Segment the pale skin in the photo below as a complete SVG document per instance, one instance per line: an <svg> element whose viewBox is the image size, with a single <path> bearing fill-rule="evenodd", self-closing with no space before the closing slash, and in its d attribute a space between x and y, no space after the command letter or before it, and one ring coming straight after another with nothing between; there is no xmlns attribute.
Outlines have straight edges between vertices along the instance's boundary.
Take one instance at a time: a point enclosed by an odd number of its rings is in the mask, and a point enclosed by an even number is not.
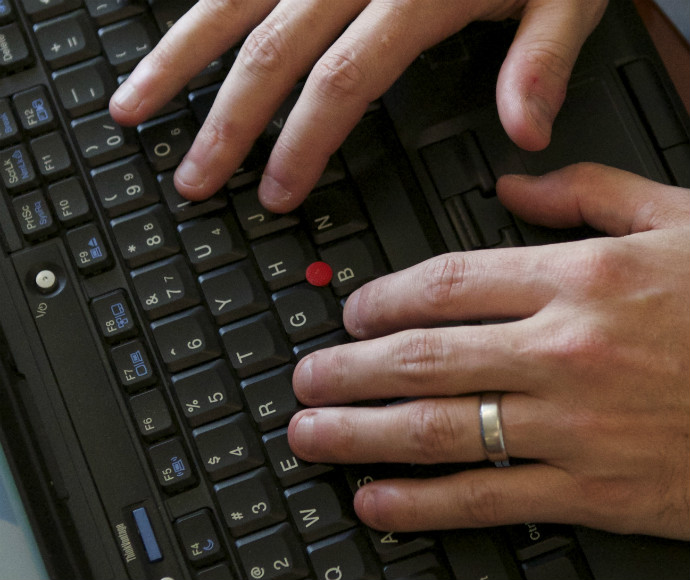
<svg viewBox="0 0 690 580"><path fill-rule="evenodd" d="M602 166L579 164L540 178L503 176L496 187L503 204L529 221L555 227L587 223L610 236L563 245L450 254L370 283L350 297L343 316L347 330L360 341L311 354L296 367L293 383L297 397L312 408L295 415L288 430L293 451L307 460L337 462L478 462L485 458L479 431L479 392L500 391L507 453L534 462L504 469L480 467L439 479L376 481L359 489L354 505L362 521L383 531L485 526L529 521L577 523L613 531L690 539L690 275L690 192ZM572 66L584 39L600 19L606 0L351 0L331 3L324 0L200 0L139 66L112 99L110 111L117 122L132 125L147 119L210 61L249 34L204 126L175 176L178 191L190 199L202 200L224 186L291 87L316 63L272 153L259 190L261 201L274 212L292 211L307 196L329 158L364 112L420 52L474 20L521 17L521 25L497 81L497 105L506 132L520 146L534 151L548 145L552 123L562 103ZM414 401L382 408L337 406L361 400L403 397ZM447 326L451 322L514 319L493 325Z"/></svg>

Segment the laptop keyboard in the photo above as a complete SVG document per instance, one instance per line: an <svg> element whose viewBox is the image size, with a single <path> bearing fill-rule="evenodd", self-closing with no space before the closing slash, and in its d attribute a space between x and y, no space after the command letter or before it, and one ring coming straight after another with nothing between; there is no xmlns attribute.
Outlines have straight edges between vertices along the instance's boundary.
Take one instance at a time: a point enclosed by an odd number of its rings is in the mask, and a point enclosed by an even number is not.
<svg viewBox="0 0 690 580"><path fill-rule="evenodd" d="M179 0L0 0L0 217L5 246L12 252L34 248L36 285L46 295L58 289L62 273L41 265L42 247L53 243L64 249L64 265L79 281L127 415L131 433L148 465L162 502L164 525L153 511L158 500L130 509L135 535L114 527L124 561L143 558L142 577L153 577L160 561L181 566L177 576L209 580L247 579L264 580L394 580L591 578L569 527L529 524L501 529L412 534L384 533L364 528L351 508L353 493L366 482L393 475L426 476L459 466L420 469L415 466L357 466L345 468L303 462L290 452L285 427L300 407L290 388L295 362L316 349L349 341L341 321L343 300L361 284L397 268L404 259L393 248L397 234L379 226L382 209L363 198L357 170L344 150L333 157L317 188L298 211L287 215L272 215L257 202L256 189L261 169L299 87L277 114L225 191L200 204L186 201L173 189L173 172L193 140L234 57L233 51L209 65L158 117L134 129L117 126L107 112L108 99L116 87L192 2ZM522 243L512 218L485 191L494 185L484 168L461 203L449 197L443 202L466 249ZM422 155L433 176L436 159L477 147L470 137L427 148ZM375 104L363 123L386 124L384 112ZM170 533L178 553L164 553L160 539ZM400 219L405 220L405 203L400 202ZM392 185L387 199L397 199Z"/></svg>

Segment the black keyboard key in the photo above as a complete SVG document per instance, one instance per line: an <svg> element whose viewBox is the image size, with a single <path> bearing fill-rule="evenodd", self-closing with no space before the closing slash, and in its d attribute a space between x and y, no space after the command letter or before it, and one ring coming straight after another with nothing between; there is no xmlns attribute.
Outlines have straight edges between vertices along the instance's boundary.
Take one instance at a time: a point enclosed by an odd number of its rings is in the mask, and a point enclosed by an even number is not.
<svg viewBox="0 0 690 580"><path fill-rule="evenodd" d="M361 231L367 228L367 220L360 207L354 187L349 181L342 181L313 192L305 201L303 207L312 237L317 244L325 244Z"/></svg>
<svg viewBox="0 0 690 580"><path fill-rule="evenodd" d="M58 221L68 228L85 221L91 218L91 210L81 181L74 177L73 177L51 184L48 188L48 198L49 198Z"/></svg>
<svg viewBox="0 0 690 580"><path fill-rule="evenodd" d="M101 205L110 217L115 217L151 205L160 199L155 180L147 164L141 155L136 155L94 170L91 173Z"/></svg>
<svg viewBox="0 0 690 580"><path fill-rule="evenodd" d="M271 466L278 477L282 485L286 487L294 485L330 471L332 468L324 464L309 463L298 458L294 455L289 445L287 437L287 429L281 429L263 436L263 441Z"/></svg>
<svg viewBox="0 0 690 580"><path fill-rule="evenodd" d="M40 86L36 86L28 90L15 94L13 98L14 107L18 114L20 123L24 131L28 134L34 134L56 127L56 119L52 105L44 87Z"/></svg>
<svg viewBox="0 0 690 580"><path fill-rule="evenodd" d="M316 258L313 249L304 234L300 232L293 234L287 234L254 244L253 251L263 277L270 289L274 291L305 280L306 269Z"/></svg>
<svg viewBox="0 0 690 580"><path fill-rule="evenodd" d="M690 158L690 143L683 143L667 149L663 153L663 157L669 171L674 184L683 188L690 188L690 164L687 163Z"/></svg>
<svg viewBox="0 0 690 580"><path fill-rule="evenodd" d="M180 255L165 260L132 272L134 287L140 305L151 321L186 309L199 303L200 299L195 282L185 261Z"/></svg>
<svg viewBox="0 0 690 580"><path fill-rule="evenodd" d="M138 131L141 144L151 164L158 173L177 166L192 145L197 129L188 111L182 111L168 116L155 119L139 126Z"/></svg>
<svg viewBox="0 0 690 580"><path fill-rule="evenodd" d="M175 433L175 425L164 397L160 390L153 389L134 396L130 398L130 405L136 426L143 439L147 442L151 442Z"/></svg>
<svg viewBox="0 0 690 580"><path fill-rule="evenodd" d="M475 136L470 131L426 146L420 152L440 196L442 200L475 189L485 192L490 191L494 188L495 180L480 150Z"/></svg>
<svg viewBox="0 0 690 580"><path fill-rule="evenodd" d="M222 562L215 565L205 568L197 573L195 576L195 580L236 580L235 576L232 573L228 564Z"/></svg>
<svg viewBox="0 0 690 580"><path fill-rule="evenodd" d="M134 16L144 11L146 5L144 0L84 0L90 15L96 21L99 26L103 26L113 22Z"/></svg>
<svg viewBox="0 0 690 580"><path fill-rule="evenodd" d="M553 524L539 524L528 523L509 526L505 528L508 539L520 561L532 559L552 551L570 546L573 542L572 535L566 527Z"/></svg>
<svg viewBox="0 0 690 580"><path fill-rule="evenodd" d="M329 481L325 480L318 480L305 483L286 490L285 494L290 512L300 534L305 541L310 543L353 527L356 523L350 510L341 503L342 494L339 488Z"/></svg>
<svg viewBox="0 0 690 580"><path fill-rule="evenodd" d="M81 274L90 275L111 266L111 257L108 248L104 243L103 238L96 225L92 224L86 224L70 230L66 233L66 239L73 258Z"/></svg>
<svg viewBox="0 0 690 580"><path fill-rule="evenodd" d="M43 56L50 68L54 70L97 56L100 51L100 44L94 31L88 14L84 10L79 10L60 17L35 25L34 30Z"/></svg>
<svg viewBox="0 0 690 580"><path fill-rule="evenodd" d="M14 19L14 9L12 4L12 0L0 0L0 24L4 24Z"/></svg>
<svg viewBox="0 0 690 580"><path fill-rule="evenodd" d="M287 516L279 490L269 472L265 467L256 470L216 485L214 488L226 525L234 537L240 537L278 523L285 520Z"/></svg>
<svg viewBox="0 0 690 580"><path fill-rule="evenodd" d="M0 99L0 146L5 146L20 140L21 136L18 125L9 100L7 99Z"/></svg>
<svg viewBox="0 0 690 580"><path fill-rule="evenodd" d="M191 310L152 323L151 328L163 361L170 372L177 372L208 361L218 357L221 353L216 336L215 328L205 310L200 307L196 307Z"/></svg>
<svg viewBox="0 0 690 580"><path fill-rule="evenodd" d="M340 345L350 343L350 338L346 331L341 329L316 338L297 345L293 348L293 352L298 360L315 351Z"/></svg>
<svg viewBox="0 0 690 580"><path fill-rule="evenodd" d="M8 25L0 27L0 42L2 42L3 47L2 51L3 57L0 61L0 73L10 72L27 67L33 63L33 56L29 48L18 24L12 23Z"/></svg>
<svg viewBox="0 0 690 580"><path fill-rule="evenodd" d="M221 82L192 92L188 95L190 109L191 109L197 122L200 126L204 123L209 113L221 87Z"/></svg>
<svg viewBox="0 0 690 580"><path fill-rule="evenodd" d="M159 39L159 34L149 16L143 15L108 26L99 30L99 35L108 61L119 74L130 72L142 58L151 51Z"/></svg>
<svg viewBox="0 0 690 580"><path fill-rule="evenodd" d="M110 96L118 86L106 62L101 56L93 59L53 73L53 78L59 99L69 116L73 118L79 117L107 107Z"/></svg>
<svg viewBox="0 0 690 580"><path fill-rule="evenodd" d="M239 540L236 543L241 562L244 570L243 578L258 578L262 580L300 580L308 576L309 570L302 554L301 544L292 529L286 524L279 524L274 527Z"/></svg>
<svg viewBox="0 0 690 580"><path fill-rule="evenodd" d="M91 307L95 320L97 326L103 338L107 341L112 343L129 338L136 334L137 330L136 324L130 304L123 290L118 290L109 294L96 298L92 302Z"/></svg>
<svg viewBox="0 0 690 580"><path fill-rule="evenodd" d="M203 566L211 563L222 557L224 552L210 512L204 509L179 519L175 521L175 528L187 560L195 566Z"/></svg>
<svg viewBox="0 0 690 580"><path fill-rule="evenodd" d="M419 578L425 580L450 580L446 567L442 565L434 553L428 552L384 566L384 574L385 580L402 580L415 579Z"/></svg>
<svg viewBox="0 0 690 580"><path fill-rule="evenodd" d="M36 22L62 14L80 7L81 3L80 0L20 0L23 5L25 11L32 21Z"/></svg>
<svg viewBox="0 0 690 580"><path fill-rule="evenodd" d="M249 239L255 239L290 228L299 224L299 219L296 213L282 214L275 214L265 209L259 201L256 186L250 189L233 195L232 199L236 214L245 233Z"/></svg>
<svg viewBox="0 0 690 580"><path fill-rule="evenodd" d="M176 493L194 485L197 480L190 460L180 440L173 438L154 445L148 449L149 457L158 482L162 489L169 494Z"/></svg>
<svg viewBox="0 0 690 580"><path fill-rule="evenodd" d="M10 194L32 187L38 184L38 177L29 153L24 145L20 144L10 148L0 151L0 167L2 170L2 180L5 187Z"/></svg>
<svg viewBox="0 0 690 580"><path fill-rule="evenodd" d="M156 378L147 350L143 343L139 340L135 340L116 346L111 349L111 357L119 383L127 392L132 393L143 388L151 385L155 382Z"/></svg>
<svg viewBox="0 0 690 580"><path fill-rule="evenodd" d="M285 331L293 343L301 342L336 329L342 326L342 314L339 306L328 289L303 284L280 291L272 297Z"/></svg>
<svg viewBox="0 0 690 580"><path fill-rule="evenodd" d="M135 268L169 256L178 252L179 248L176 236L169 218L162 206L156 205L149 208L116 219L111 222L112 228L121 254L130 268Z"/></svg>
<svg viewBox="0 0 690 580"><path fill-rule="evenodd" d="M67 146L61 133L57 132L52 132L34 139L30 143L30 147L39 172L46 180L51 181L62 178L73 172L74 168L72 162Z"/></svg>
<svg viewBox="0 0 690 580"><path fill-rule="evenodd" d="M186 420L190 427L196 427L227 416L242 410L242 404L237 387L225 360L221 359L176 375L172 376L173 391Z"/></svg>
<svg viewBox="0 0 690 580"><path fill-rule="evenodd" d="M383 562L390 562L432 548L434 543L430 537L412 533L382 532L368 528L367 533L378 557Z"/></svg>
<svg viewBox="0 0 690 580"><path fill-rule="evenodd" d="M292 373L294 368L291 364L279 369L247 379L241 383L242 390L249 409L256 424L263 432L286 425L290 419L301 407L296 398L292 389Z"/></svg>
<svg viewBox="0 0 690 580"><path fill-rule="evenodd" d="M345 578L355 578L363 580L377 580L381 578L379 566L359 530L349 530L340 535L309 546L307 550L316 574L316 578L326 578L336 570Z"/></svg>
<svg viewBox="0 0 690 580"><path fill-rule="evenodd" d="M364 235L339 242L320 250L320 255L323 261L330 265L334 273L331 284L334 292L340 297L350 293L365 283L387 273L387 269L375 239L370 233Z"/></svg>
<svg viewBox="0 0 690 580"><path fill-rule="evenodd" d="M200 273L240 260L246 256L246 252L243 241L231 216L227 215L223 218L215 217L188 222L178 227L180 237L187 256L195 270Z"/></svg>
<svg viewBox="0 0 690 580"><path fill-rule="evenodd" d="M506 549L492 532L482 530L462 531L458 530L444 533L441 538L444 549L452 570L456 578L463 579L472 579L486 577L497 580L519 580L521 576Z"/></svg>
<svg viewBox="0 0 690 580"><path fill-rule="evenodd" d="M184 15L194 4L196 0L149 0L149 4L162 34L168 31L176 21Z"/></svg>
<svg viewBox="0 0 690 580"><path fill-rule="evenodd" d="M247 260L243 262L215 270L199 277L199 281L208 306L218 325L223 325L269 309L269 300L254 268Z"/></svg>
<svg viewBox="0 0 690 580"><path fill-rule="evenodd" d="M76 137L80 153L90 167L96 167L136 153L139 147L136 140L133 129L120 126L113 121L108 111L102 111L72 122L72 128Z"/></svg>
<svg viewBox="0 0 690 580"><path fill-rule="evenodd" d="M258 467L264 463L262 450L247 416L243 414L236 415L196 429L193 433L195 443L208 477L215 482L231 477Z"/></svg>
<svg viewBox="0 0 690 580"><path fill-rule="evenodd" d="M227 204L227 200L226 196L220 193L212 196L205 201L195 202L186 199L181 196L174 185L174 171L167 171L157 175L158 184L168 208L176 222L181 222L195 218L225 207Z"/></svg>
<svg viewBox="0 0 690 580"><path fill-rule="evenodd" d="M542 559L523 564L524 573L526 580L552 580L557 578L559 580L591 580L591 575L585 563L573 552L569 552Z"/></svg>
<svg viewBox="0 0 690 580"><path fill-rule="evenodd" d="M48 235L55 231L56 226L49 208L41 190L35 190L28 193L15 197L12 201L14 212L21 229L22 233L27 240L34 240Z"/></svg>
<svg viewBox="0 0 690 580"><path fill-rule="evenodd" d="M217 58L211 62L188 82L187 87L188 90L192 91L218 83L222 82L226 75L227 71L223 58ZM191 102L191 94L190 96L190 104Z"/></svg>
<svg viewBox="0 0 690 580"><path fill-rule="evenodd" d="M287 343L272 314L264 313L222 328L220 334L231 364L241 379L249 376L289 362L291 354Z"/></svg>

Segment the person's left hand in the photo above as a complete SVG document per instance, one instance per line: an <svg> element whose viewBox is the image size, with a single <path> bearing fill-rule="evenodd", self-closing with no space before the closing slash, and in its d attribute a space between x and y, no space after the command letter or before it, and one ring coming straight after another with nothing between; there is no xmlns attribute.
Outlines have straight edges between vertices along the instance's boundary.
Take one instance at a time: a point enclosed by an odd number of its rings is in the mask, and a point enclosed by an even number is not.
<svg viewBox="0 0 690 580"><path fill-rule="evenodd" d="M246 38L209 114L175 174L175 187L186 198L200 202L220 190L245 158L275 112L302 77L307 76L303 90L288 117L269 158L258 191L264 207L278 213L294 210L314 187L332 155L366 111L420 53L474 21L518 17L522 20L497 80L497 107L504 129L517 145L528 150L543 149L549 143L552 123L563 102L568 81L581 46L603 14L608 0L340 0L198 0L141 62L113 96L109 109L115 121L126 126L140 124L181 91L189 80L215 58Z"/></svg>
<svg viewBox="0 0 690 580"><path fill-rule="evenodd" d="M690 540L689 464L690 460L690 196L688 191L663 185L617 170L589 164L572 166L540 178L509 176L498 181L498 193L506 207L530 221L558 228L586 222L612 236L550 246L490 250L445 255L370 283L349 297L344 315L347 330L361 341L316 352L299 362L293 377L294 392L303 403L314 408L298 412L288 428L293 452L308 461L358 463L380 462L411 463L479 462L486 459L479 428L479 393L500 391L504 438L509 456L533 461L505 468L477 468L434 479L383 480L364 485L355 496L355 509L363 522L377 529L399 531L500 525L527 521L573 523L624 533L644 533ZM359 401L410 397L414 400L384 407L325 407ZM439 326L447 322L497 319L491 325Z"/></svg>

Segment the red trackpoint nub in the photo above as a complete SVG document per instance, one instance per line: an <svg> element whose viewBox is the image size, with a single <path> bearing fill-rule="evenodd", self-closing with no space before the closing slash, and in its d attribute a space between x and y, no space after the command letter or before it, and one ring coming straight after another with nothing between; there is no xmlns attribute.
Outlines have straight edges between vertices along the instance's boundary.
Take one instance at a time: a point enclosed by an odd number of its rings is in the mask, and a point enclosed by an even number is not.
<svg viewBox="0 0 690 580"><path fill-rule="evenodd" d="M331 282L333 275L333 270L326 262L318 261L309 265L306 270L306 278L309 283L317 287L322 287L327 285Z"/></svg>

